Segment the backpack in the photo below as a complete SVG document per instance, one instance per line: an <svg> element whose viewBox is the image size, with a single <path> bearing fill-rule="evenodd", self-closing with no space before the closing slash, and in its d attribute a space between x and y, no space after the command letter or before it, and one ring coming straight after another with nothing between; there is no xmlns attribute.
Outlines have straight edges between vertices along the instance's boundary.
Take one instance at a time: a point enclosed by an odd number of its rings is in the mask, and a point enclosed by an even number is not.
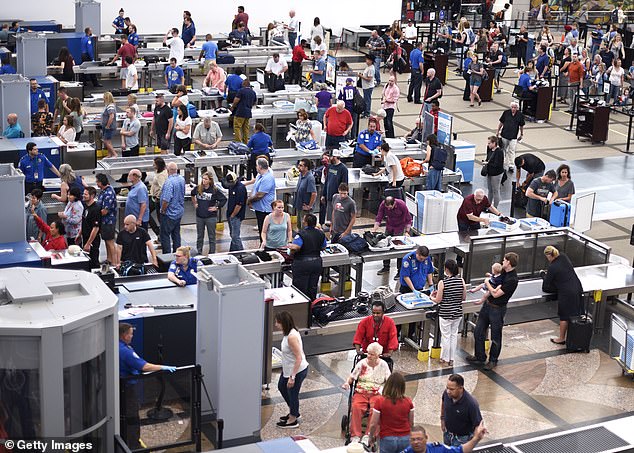
<svg viewBox="0 0 634 453"><path fill-rule="evenodd" d="M188 111L188 114L192 119L197 118L198 118L199 115L198 115L196 107L192 103L188 103L187 107Z"/></svg>
<svg viewBox="0 0 634 453"><path fill-rule="evenodd" d="M216 60L217 64L234 64L235 62L235 56L230 54L222 54L218 53L217 55L217 59Z"/></svg>
<svg viewBox="0 0 634 453"><path fill-rule="evenodd" d="M379 243L381 241L387 239L387 236L383 233L378 232L366 231L363 236L363 237L370 246L375 247L380 246Z"/></svg>
<svg viewBox="0 0 634 453"><path fill-rule="evenodd" d="M618 8L615 8L610 14L610 22L613 24L618 24Z"/></svg>
<svg viewBox="0 0 634 453"><path fill-rule="evenodd" d="M466 39L465 44L468 46L470 46L475 43L476 39L476 38L475 34L471 28L468 28L466 31Z"/></svg>
<svg viewBox="0 0 634 453"><path fill-rule="evenodd" d="M363 97L360 93L359 90L355 90L352 109L354 113L359 114L363 113L365 110L365 102Z"/></svg>
<svg viewBox="0 0 634 453"><path fill-rule="evenodd" d="M503 51L501 63L501 67L506 67L508 64L508 54L504 52Z"/></svg>
<svg viewBox="0 0 634 453"><path fill-rule="evenodd" d="M344 236L339 239L339 243L351 252L356 253L360 253L368 249L368 244L363 237L360 236L356 233L351 233L351 234Z"/></svg>
<svg viewBox="0 0 634 453"><path fill-rule="evenodd" d="M405 176L410 177L415 177L420 176L423 172L423 168L422 164L409 157L400 160L401 167Z"/></svg>
<svg viewBox="0 0 634 453"><path fill-rule="evenodd" d="M241 142L232 141L227 147L228 150L230 154L237 155L250 155L251 152L249 147L245 144Z"/></svg>
<svg viewBox="0 0 634 453"><path fill-rule="evenodd" d="M126 276L145 275L145 268L143 264L135 263L131 261L125 261L121 263L119 270L119 274L124 277Z"/></svg>
<svg viewBox="0 0 634 453"><path fill-rule="evenodd" d="M336 299L332 297L321 294L311 304L311 310L313 317L317 323L323 326L334 320L341 319L348 312L354 309L355 302L356 298L342 299Z"/></svg>

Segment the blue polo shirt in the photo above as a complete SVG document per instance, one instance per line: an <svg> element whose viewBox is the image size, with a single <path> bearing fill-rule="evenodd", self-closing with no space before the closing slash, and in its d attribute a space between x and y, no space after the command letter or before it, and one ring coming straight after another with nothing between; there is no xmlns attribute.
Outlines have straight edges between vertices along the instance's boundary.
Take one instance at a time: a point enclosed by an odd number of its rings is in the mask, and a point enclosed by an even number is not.
<svg viewBox="0 0 634 453"><path fill-rule="evenodd" d="M462 453L463 451L462 446L455 447L453 446L450 447L440 443L426 443L426 453ZM408 448L399 453L415 453L411 446L406 447Z"/></svg>
<svg viewBox="0 0 634 453"><path fill-rule="evenodd" d="M312 79L313 83L324 83L326 79L326 60L323 58L321 58L315 62L314 69L317 70L322 71L322 74L312 74Z"/></svg>
<svg viewBox="0 0 634 453"><path fill-rule="evenodd" d="M161 207L165 200L168 204L165 215L174 220L182 218L184 211L185 181L183 177L177 174L173 174L168 177L163 186L161 192L160 203Z"/></svg>
<svg viewBox="0 0 634 453"><path fill-rule="evenodd" d="M236 206L240 205L241 207L235 217L241 220L244 220L246 208L247 195L247 191L245 186L241 182L237 182L234 186L229 189L229 193L227 207L227 217L229 217L233 212Z"/></svg>
<svg viewBox="0 0 634 453"><path fill-rule="evenodd" d="M119 16L117 16L113 21L112 23L117 27L117 31L120 33L124 31L123 30L125 27L125 21L123 17Z"/></svg>
<svg viewBox="0 0 634 453"><path fill-rule="evenodd" d="M165 70L165 75L167 78L167 83L168 89L173 86L182 84L184 80L184 73L183 69L178 66L172 68L171 65L168 65Z"/></svg>
<svg viewBox="0 0 634 453"><path fill-rule="evenodd" d="M120 339L119 342L119 358L120 378L141 374L143 368L147 363L146 361L139 357L132 347Z"/></svg>
<svg viewBox="0 0 634 453"><path fill-rule="evenodd" d="M149 201L148 190L143 182L139 181L138 183L130 188L125 207L125 216L132 214L137 218L140 211L140 206L143 202L147 205L141 222L149 222Z"/></svg>
<svg viewBox="0 0 634 453"><path fill-rule="evenodd" d="M31 114L33 114L38 111L38 107L37 106L38 102L40 99L44 99L48 104L48 101L44 92L44 91L38 88L34 93L31 89L29 92L30 92L30 102Z"/></svg>
<svg viewBox="0 0 634 453"><path fill-rule="evenodd" d="M417 48L414 48L410 53L410 57L409 57L411 68L416 70L420 70L420 63L423 62L423 55L421 50Z"/></svg>
<svg viewBox="0 0 634 453"><path fill-rule="evenodd" d="M252 154L257 156L258 155L269 154L269 147L273 146L272 140L270 136L264 132L260 131L252 135L247 144L247 145L251 150Z"/></svg>
<svg viewBox="0 0 634 453"><path fill-rule="evenodd" d="M23 134L21 127L19 123L14 124L16 125L7 125L4 130L2 135L6 138L20 138L24 135Z"/></svg>
<svg viewBox="0 0 634 453"><path fill-rule="evenodd" d="M16 69L11 65L7 63L7 64L0 66L0 74L16 74Z"/></svg>
<svg viewBox="0 0 634 453"><path fill-rule="evenodd" d="M194 37L196 33L196 29L194 24L193 22L187 27L183 27L181 37L183 41L185 46L186 46L191 42Z"/></svg>
<svg viewBox="0 0 634 453"><path fill-rule="evenodd" d="M529 74L523 73L520 77L518 82L518 86L522 87L523 91L523 93L527 93L528 92L531 85L531 79Z"/></svg>
<svg viewBox="0 0 634 453"><path fill-rule="evenodd" d="M82 54L86 54L91 58L89 59L94 60L94 43L93 36L84 35L81 40L81 52Z"/></svg>
<svg viewBox="0 0 634 453"><path fill-rule="evenodd" d="M44 166L50 169L53 165L45 155L39 154L33 158L28 153L19 160L18 168L24 173L26 183L42 182L44 175Z"/></svg>
<svg viewBox="0 0 634 453"><path fill-rule="evenodd" d="M202 49L204 53L204 58L207 60L216 60L217 56L218 48L217 44L213 41L207 41L202 45Z"/></svg>
<svg viewBox="0 0 634 453"><path fill-rule="evenodd" d="M239 75L235 74L229 74L226 79L225 84L229 92L237 92L241 89L243 80Z"/></svg>
<svg viewBox="0 0 634 453"><path fill-rule="evenodd" d="M248 87L241 87L234 97L240 99L233 113L235 117L246 118L252 118L252 107L256 104L257 100L257 96L255 92L252 88Z"/></svg>
<svg viewBox="0 0 634 453"><path fill-rule="evenodd" d="M128 37L128 42L131 44L135 47L137 47L139 43L139 37L137 33L131 33Z"/></svg>
<svg viewBox="0 0 634 453"><path fill-rule="evenodd" d="M548 55L547 54L543 54L537 58L537 61L535 67L539 75L541 75L545 68L549 65L550 59ZM546 75L549 74L547 70Z"/></svg>
<svg viewBox="0 0 634 453"><path fill-rule="evenodd" d="M400 282L402 286L407 286L404 277L408 277L410 278L415 289L419 290L423 289L427 281L427 275L433 272L434 270L431 257L427 257L423 262L418 261L416 257L416 251L411 251L403 259L400 272Z"/></svg>
<svg viewBox="0 0 634 453"><path fill-rule="evenodd" d="M355 150L355 152L365 156L369 156L378 153L378 149L382 142L382 138L380 133L376 131L371 135L367 129L360 132L357 139L357 144ZM361 149L359 145L364 144L371 151L371 154Z"/></svg>
<svg viewBox="0 0 634 453"><path fill-rule="evenodd" d="M252 206L254 210L262 212L272 212L271 204L275 199L276 194L275 191L275 179L271 171L269 171L263 175L259 174L256 178L253 188L252 193L254 195L259 192L264 192L265 194L263 198L252 203Z"/></svg>
<svg viewBox="0 0 634 453"><path fill-rule="evenodd" d="M183 266L179 264L174 260L170 265L168 272L173 272L178 279L185 281L187 285L197 284L197 280L196 276L191 273L196 272L200 264L198 260L194 258L190 258L188 262L188 269L184 270Z"/></svg>

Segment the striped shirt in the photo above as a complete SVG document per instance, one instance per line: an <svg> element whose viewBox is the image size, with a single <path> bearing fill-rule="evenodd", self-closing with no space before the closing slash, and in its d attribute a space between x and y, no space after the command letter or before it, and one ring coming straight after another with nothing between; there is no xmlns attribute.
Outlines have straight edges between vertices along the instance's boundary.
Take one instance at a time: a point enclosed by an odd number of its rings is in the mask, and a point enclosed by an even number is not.
<svg viewBox="0 0 634 453"><path fill-rule="evenodd" d="M453 276L443 278L443 298L439 306L439 316L444 319L458 319L463 315L462 304L465 284L462 278L458 276Z"/></svg>

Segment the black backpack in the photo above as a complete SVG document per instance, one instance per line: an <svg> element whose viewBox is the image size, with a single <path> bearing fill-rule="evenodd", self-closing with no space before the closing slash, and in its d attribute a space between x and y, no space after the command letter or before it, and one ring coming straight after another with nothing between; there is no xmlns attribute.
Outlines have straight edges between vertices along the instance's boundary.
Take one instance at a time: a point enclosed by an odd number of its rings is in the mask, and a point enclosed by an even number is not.
<svg viewBox="0 0 634 453"><path fill-rule="evenodd" d="M354 113L359 114L363 113L365 110L365 102L363 97L360 93L359 90L355 90L355 92L353 100L353 105L352 109Z"/></svg>
<svg viewBox="0 0 634 453"><path fill-rule="evenodd" d="M618 24L618 8L616 8L611 12L610 17L610 22L613 24Z"/></svg>
<svg viewBox="0 0 634 453"><path fill-rule="evenodd" d="M145 268L143 264L135 263L131 261L125 261L121 263L119 270L119 274L122 276L126 276L145 275Z"/></svg>

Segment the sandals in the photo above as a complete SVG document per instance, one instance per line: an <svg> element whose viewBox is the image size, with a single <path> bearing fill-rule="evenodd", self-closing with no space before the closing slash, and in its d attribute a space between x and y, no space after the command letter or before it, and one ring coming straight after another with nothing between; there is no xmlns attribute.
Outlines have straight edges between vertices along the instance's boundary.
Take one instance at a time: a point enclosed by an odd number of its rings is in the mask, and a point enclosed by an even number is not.
<svg viewBox="0 0 634 453"><path fill-rule="evenodd" d="M557 341L557 339L555 338L550 338L550 341L555 344L560 345L565 345L566 343L566 341L565 340L561 341Z"/></svg>

